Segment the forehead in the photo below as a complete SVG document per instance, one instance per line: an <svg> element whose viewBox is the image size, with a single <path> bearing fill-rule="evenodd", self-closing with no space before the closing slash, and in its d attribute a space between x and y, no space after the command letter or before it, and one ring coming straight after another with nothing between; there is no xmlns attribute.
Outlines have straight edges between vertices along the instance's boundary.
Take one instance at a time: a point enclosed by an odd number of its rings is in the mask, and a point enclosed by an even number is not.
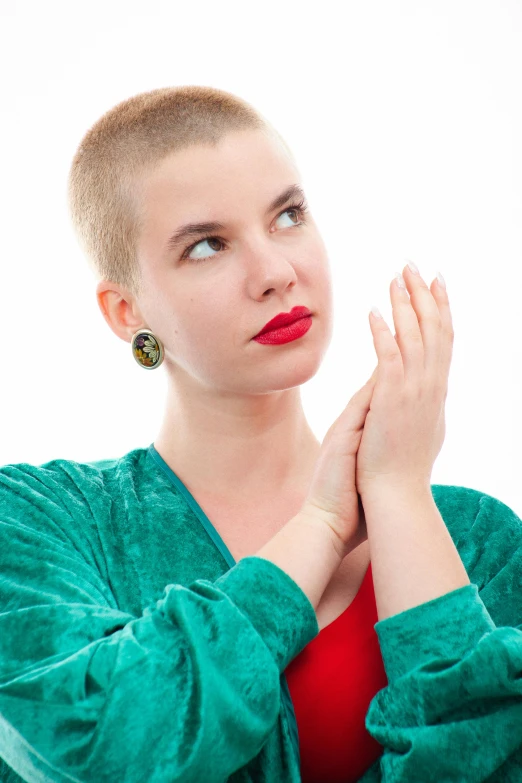
<svg viewBox="0 0 522 783"><path fill-rule="evenodd" d="M286 184L299 176L294 163L280 141L273 135L260 130L249 130L226 134L215 146L199 144L167 156L141 178L140 189L143 199L142 204L147 214L165 200L177 210L189 208L195 201L201 210L215 206L216 196L224 207L240 190L240 198L258 199L263 203Z"/></svg>

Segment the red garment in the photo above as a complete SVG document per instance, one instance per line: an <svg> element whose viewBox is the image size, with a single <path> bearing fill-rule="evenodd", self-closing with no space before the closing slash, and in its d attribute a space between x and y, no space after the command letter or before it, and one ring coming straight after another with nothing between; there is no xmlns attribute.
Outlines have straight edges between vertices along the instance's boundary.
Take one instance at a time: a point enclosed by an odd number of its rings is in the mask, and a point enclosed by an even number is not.
<svg viewBox="0 0 522 783"><path fill-rule="evenodd" d="M332 623L324 628L288 665L285 672L296 715L300 750L302 783L356 783L383 752L383 747L366 731L365 718L370 703L376 693L388 684L377 635L374 628L378 618L370 563L358 593L345 611Z"/></svg>

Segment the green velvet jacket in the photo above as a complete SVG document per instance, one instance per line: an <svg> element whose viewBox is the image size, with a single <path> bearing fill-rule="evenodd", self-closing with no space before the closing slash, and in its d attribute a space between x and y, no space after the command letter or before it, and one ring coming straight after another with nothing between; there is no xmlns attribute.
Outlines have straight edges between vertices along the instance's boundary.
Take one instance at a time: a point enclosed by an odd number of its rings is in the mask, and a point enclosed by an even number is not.
<svg viewBox="0 0 522 783"><path fill-rule="evenodd" d="M58 459L37 466L22 462L0 466L0 778L1 782L178 783L299 783L299 746L295 715L283 670L319 632L315 611L304 592L283 570L264 558L248 557L236 562L194 498L151 445L118 458L87 463ZM360 783L511 783L522 781L522 521L508 506L488 495L467 487L432 485L432 493L472 583L375 624L388 683L372 700L366 716L366 729L383 747L383 753L360 779Z"/></svg>

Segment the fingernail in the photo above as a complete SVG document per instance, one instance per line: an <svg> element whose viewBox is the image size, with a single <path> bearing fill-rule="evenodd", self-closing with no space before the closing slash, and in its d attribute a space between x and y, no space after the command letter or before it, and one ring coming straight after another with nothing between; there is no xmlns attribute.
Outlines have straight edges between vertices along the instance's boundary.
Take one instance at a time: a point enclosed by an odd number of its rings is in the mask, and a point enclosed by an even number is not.
<svg viewBox="0 0 522 783"><path fill-rule="evenodd" d="M437 271L436 275L438 282L445 290L446 288L446 283L441 273Z"/></svg>
<svg viewBox="0 0 522 783"><path fill-rule="evenodd" d="M379 309L375 306L374 305L371 309L372 314L377 318L382 318L382 315Z"/></svg>
<svg viewBox="0 0 522 783"><path fill-rule="evenodd" d="M396 281L398 286L402 289L406 290L406 287L404 279L401 273L398 273L395 278Z"/></svg>
<svg viewBox="0 0 522 783"><path fill-rule="evenodd" d="M407 263L409 268L411 272L415 274L419 274L419 270L415 264L411 261L408 261Z"/></svg>

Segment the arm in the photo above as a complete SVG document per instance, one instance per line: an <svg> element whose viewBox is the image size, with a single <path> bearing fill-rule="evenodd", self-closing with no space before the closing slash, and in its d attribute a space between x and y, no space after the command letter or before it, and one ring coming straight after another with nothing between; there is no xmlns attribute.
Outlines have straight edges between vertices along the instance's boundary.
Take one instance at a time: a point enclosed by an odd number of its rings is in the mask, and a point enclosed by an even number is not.
<svg viewBox="0 0 522 783"><path fill-rule="evenodd" d="M372 571L378 617L380 621L470 584L469 578L463 563L430 491L393 488L387 489L385 485L380 485L380 490L375 490L370 500L363 500L369 542L371 553Z"/></svg>
<svg viewBox="0 0 522 783"><path fill-rule="evenodd" d="M262 557L246 557L213 582L200 578L187 587L174 583L166 585L162 598L137 617L118 609L108 582L67 537L68 515L58 484L46 486L43 470L29 486L26 473L14 465L0 469L0 755L25 781L57 781L167 783L195 781L221 782L256 756L277 724L280 711L280 677L287 665L319 631L314 608L303 591L282 568ZM311 574L296 573L304 589L314 596L326 565L317 558L308 564ZM297 534L330 557L330 540L319 539L319 528L294 523ZM293 572L295 542L287 537L278 547L278 562Z"/></svg>
<svg viewBox="0 0 522 783"><path fill-rule="evenodd" d="M370 734L385 747L383 755L361 779L361 783L377 782L390 783L440 783L513 783L522 779L522 521L508 506L494 498L466 487L434 486L434 499L470 577L469 583L380 620L375 626L378 636L389 685L376 694L367 713L366 726Z"/></svg>

